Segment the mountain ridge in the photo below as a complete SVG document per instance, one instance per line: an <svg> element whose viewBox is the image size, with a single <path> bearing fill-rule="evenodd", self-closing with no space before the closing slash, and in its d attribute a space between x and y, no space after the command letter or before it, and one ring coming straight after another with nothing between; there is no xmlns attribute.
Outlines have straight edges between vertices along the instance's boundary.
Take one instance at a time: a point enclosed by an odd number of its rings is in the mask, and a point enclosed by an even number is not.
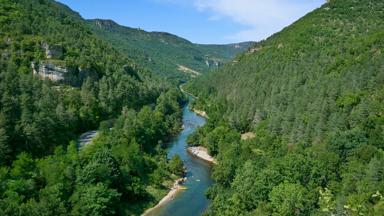
<svg viewBox="0 0 384 216"><path fill-rule="evenodd" d="M141 29L122 26L112 20L96 19L86 20L92 30L101 37L112 44L123 53L134 59L152 70L164 76L174 78L185 81L189 76L180 71L178 65L182 65L203 74L213 69L217 69L221 65L229 61L238 54L248 49L254 42L246 42L223 45L209 44L197 44L173 34L165 32L159 32L155 31L151 32L145 31Z"/></svg>

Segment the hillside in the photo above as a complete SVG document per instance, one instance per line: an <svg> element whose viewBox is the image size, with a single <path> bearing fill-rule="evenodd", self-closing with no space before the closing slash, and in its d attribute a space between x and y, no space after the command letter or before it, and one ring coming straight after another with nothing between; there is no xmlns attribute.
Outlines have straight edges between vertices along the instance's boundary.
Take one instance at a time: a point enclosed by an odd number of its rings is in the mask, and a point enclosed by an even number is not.
<svg viewBox="0 0 384 216"><path fill-rule="evenodd" d="M252 45L252 42L246 42L237 44L221 45L206 45L194 44L182 38L168 33L160 32L147 32L143 30L126 27L119 25L113 21L109 20L97 20L88 20L89 25L96 34L112 44L120 51L126 54L140 64L163 76L174 78L194 77L217 68L226 62L234 58L237 54L246 50ZM188 70L181 69L186 67ZM189 72L194 70L194 73Z"/></svg>
<svg viewBox="0 0 384 216"><path fill-rule="evenodd" d="M209 125L189 139L191 143L200 143L206 146L212 154L217 154L219 166L215 170L214 175L217 185L210 190L209 197L214 200L209 214L217 215L381 215L383 211L384 175L383 165L384 109L384 2L380 0L363 1L347 0L331 0L320 8L310 13L282 31L255 45L251 49L217 71L198 78L184 88L200 98L195 104L198 109L206 111L210 118ZM257 135L253 140L238 141L238 134L252 131Z"/></svg>
<svg viewBox="0 0 384 216"><path fill-rule="evenodd" d="M182 94L162 78L141 67L91 31L84 20L68 7L53 0L0 0L0 215L139 215L147 208L159 201L167 192L167 187L173 184L174 179L180 178L181 160L168 161L161 145L180 130L184 98ZM98 129L99 133L90 145L78 150L76 141L79 135L84 132Z"/></svg>

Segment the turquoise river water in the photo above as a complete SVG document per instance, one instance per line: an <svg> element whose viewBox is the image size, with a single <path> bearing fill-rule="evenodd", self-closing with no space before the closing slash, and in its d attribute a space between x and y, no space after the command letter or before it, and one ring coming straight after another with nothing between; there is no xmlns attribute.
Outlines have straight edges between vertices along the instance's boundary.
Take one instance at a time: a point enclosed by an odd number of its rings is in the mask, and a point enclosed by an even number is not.
<svg viewBox="0 0 384 216"><path fill-rule="evenodd" d="M197 115L193 112L189 110L188 106L185 106L183 110L183 123L184 127L181 133L170 143L168 151L168 158L171 158L175 155L179 155L183 161L185 166L187 169L187 180L184 185L188 189L179 192L174 199L154 211L149 215L158 216L197 216L202 214L207 208L209 204L209 200L205 196L205 190L213 184L213 180L211 178L211 165L208 163L192 156L187 151L187 147L186 138L199 127L205 124L205 119Z"/></svg>

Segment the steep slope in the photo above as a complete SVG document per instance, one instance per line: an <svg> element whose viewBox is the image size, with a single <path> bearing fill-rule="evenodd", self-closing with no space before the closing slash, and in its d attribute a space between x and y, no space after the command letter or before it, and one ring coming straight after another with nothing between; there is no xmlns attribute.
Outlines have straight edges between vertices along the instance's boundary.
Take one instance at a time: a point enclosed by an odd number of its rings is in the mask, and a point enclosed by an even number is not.
<svg viewBox="0 0 384 216"><path fill-rule="evenodd" d="M135 63L92 32L81 17L66 6L51 0L0 0L0 215L140 215L145 209L158 202L167 192L167 187L173 184L174 179L180 178L181 161L175 161L169 164L161 145L178 132L181 127L183 96L181 92L150 72L139 67ZM80 133L98 128L99 132L93 143L79 150L75 141Z"/></svg>
<svg viewBox="0 0 384 216"><path fill-rule="evenodd" d="M190 89L203 89L199 94L206 94L208 90L213 92L218 100L225 100L225 117L240 129L244 130L261 120L269 118L280 126L274 124L273 128L289 131L294 122L287 123L294 119L302 119L308 117L296 115L307 115L314 110L322 112L328 107L335 111L343 111L342 98L347 97L361 99L379 88L382 83L382 54L383 22L380 22L383 14L380 2L371 0L369 4L358 4L351 1L335 1L308 15L283 31L256 45L247 52L220 70L193 82ZM311 119L317 124L321 124L328 120ZM312 114L312 118L321 118ZM352 16L356 12L360 16ZM298 126L304 122L296 122Z"/></svg>
<svg viewBox="0 0 384 216"><path fill-rule="evenodd" d="M184 88L199 97L196 107L207 111L211 124L189 139L193 143L200 143L207 146L213 154L218 153L219 165L215 170L214 175L218 183L209 195L214 201L211 209L213 215L247 215L245 212L255 215L326 215L330 214L343 215L378 215L383 205L382 197L384 181L383 169L380 164L384 163L383 149L384 125L384 102L383 98L384 84L384 2L380 0L361 1L351 0L331 0L326 4L270 38L257 44L234 61L217 71L195 80ZM245 141L239 141L228 135L229 131L247 132L254 131L257 138Z"/></svg>
<svg viewBox="0 0 384 216"><path fill-rule="evenodd" d="M96 34L115 45L121 52L126 54L137 62L164 76L174 78L180 78L192 76L196 76L201 73L205 73L210 70L216 68L236 56L237 54L246 50L251 46L252 42L248 42L236 44L222 45L204 45L194 44L182 38L168 33L160 32L148 32L138 29L121 26L110 20L89 20L89 26L93 29ZM191 70L197 73L190 73ZM186 68L190 70L181 69Z"/></svg>
<svg viewBox="0 0 384 216"><path fill-rule="evenodd" d="M84 113L73 115L80 118L76 130L85 130L91 127L96 127L99 121L118 115L123 106L135 109L143 105L154 101L156 96L156 88L150 87L162 83L155 80L151 81L151 74L147 71L138 69L133 62L122 55L108 44L100 39L89 30L80 16L64 5L49 0L33 1L20 0L16 1L2 0L1 5L0 27L1 71L3 76L1 80L3 97L13 97L14 102L23 102L16 99L20 96L29 102L23 105L27 107L15 108L8 114L23 116L23 108L33 113L33 107L28 107L37 95L47 96L43 92L39 93L42 89L40 80L49 80L53 82L45 82L47 95L54 94L76 93L79 89L71 88L61 84L68 84L75 87L89 88L87 94L94 94L95 98L99 104L94 108L95 101L81 102L89 109L95 109L89 114L84 107ZM74 113L80 110L73 110L78 104L72 104L67 101L52 101L52 105L62 104L64 109L77 105L71 108ZM6 112L10 102L3 98L0 110ZM8 126L10 131L13 126L17 127L18 120L14 120ZM11 82L7 82L7 77L15 76ZM49 85L59 85L56 89L50 88ZM61 94L57 99L61 100L66 96ZM68 87L68 91L57 92ZM91 98L84 98L84 100L94 100ZM91 119L88 115L90 114L94 115ZM22 131L21 134L14 136L22 136Z"/></svg>
<svg viewBox="0 0 384 216"><path fill-rule="evenodd" d="M15 62L20 73L27 73L31 71L31 62L35 64L37 70L41 65L50 64L65 68L68 76L63 83L79 86L86 77L91 77L95 79L99 79L103 76L118 71L126 70L126 72L137 78L139 72L143 79L152 76L152 74L136 65L132 59L128 59L109 44L101 39L91 32L80 15L73 11L68 7L57 2L53 3L49 1L41 1L34 5L34 1L28 3L23 1L15 1L11 3L4 0L1 13L1 33L0 48L2 52L1 58L5 62Z"/></svg>

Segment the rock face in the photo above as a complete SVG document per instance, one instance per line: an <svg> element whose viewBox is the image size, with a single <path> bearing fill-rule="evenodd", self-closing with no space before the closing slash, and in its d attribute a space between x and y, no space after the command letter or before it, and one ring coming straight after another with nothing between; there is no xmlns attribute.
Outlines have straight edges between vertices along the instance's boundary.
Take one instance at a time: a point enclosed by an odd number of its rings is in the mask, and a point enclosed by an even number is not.
<svg viewBox="0 0 384 216"><path fill-rule="evenodd" d="M33 74L38 76L44 79L49 79L55 82L63 81L68 71L65 67L58 66L51 62L40 62L38 66L34 63L32 63L32 66Z"/></svg>
<svg viewBox="0 0 384 216"><path fill-rule="evenodd" d="M46 59L50 59L51 60L41 61L38 63L32 62L31 64L32 70L34 75L41 77L43 79L49 79L55 82L61 81L65 79L65 77L68 72L67 68L63 67L65 66L60 66L56 63L59 63L61 58L63 57L63 47L59 45L50 45L46 43L44 43L40 46L45 50ZM55 59L57 60L52 60Z"/></svg>
<svg viewBox="0 0 384 216"><path fill-rule="evenodd" d="M241 140L247 140L252 139L256 137L256 134L252 132L249 132L241 134Z"/></svg>
<svg viewBox="0 0 384 216"><path fill-rule="evenodd" d="M105 29L110 30L117 26L118 26L118 24L112 20L108 20L96 19L95 22L96 26L101 29Z"/></svg>
<svg viewBox="0 0 384 216"><path fill-rule="evenodd" d="M205 64L208 65L206 66L210 68L213 67L217 68L223 65L223 62L216 60L210 59L206 59Z"/></svg>
<svg viewBox="0 0 384 216"><path fill-rule="evenodd" d="M50 45L45 43L44 42L43 47L45 50L46 58L49 59L61 59L63 55L63 47L59 45Z"/></svg>
<svg viewBox="0 0 384 216"><path fill-rule="evenodd" d="M199 146L195 147L189 147L187 150L188 152L194 156L199 158L205 161L215 164L217 164L217 162L215 158L208 154L208 150L205 147Z"/></svg>

